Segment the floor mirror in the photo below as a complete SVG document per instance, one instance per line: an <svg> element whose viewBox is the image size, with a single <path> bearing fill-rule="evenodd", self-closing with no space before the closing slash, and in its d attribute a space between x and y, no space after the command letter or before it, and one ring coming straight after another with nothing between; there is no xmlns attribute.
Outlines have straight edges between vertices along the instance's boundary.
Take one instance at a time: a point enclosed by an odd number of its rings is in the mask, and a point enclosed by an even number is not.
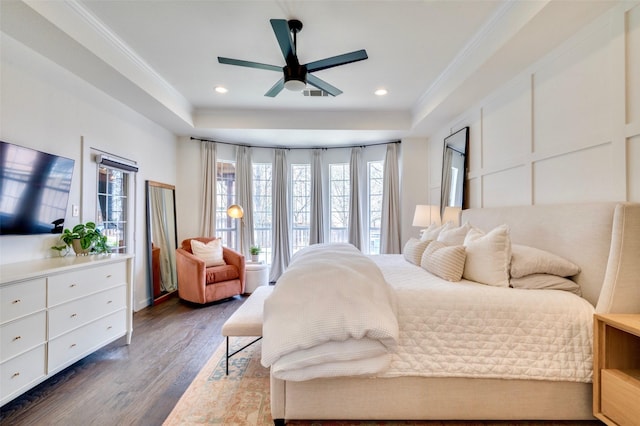
<svg viewBox="0 0 640 426"><path fill-rule="evenodd" d="M462 209L466 207L465 187L467 164L467 156L469 133L469 127L465 127L460 130L452 134L444 139L443 159L441 189L441 218L445 218L445 210L452 207L458 210Z"/></svg>
<svg viewBox="0 0 640 426"><path fill-rule="evenodd" d="M147 256L148 278L152 301L154 305L166 300L176 294L178 288L175 253L177 246L176 208L175 199L175 186L153 181L146 181L147 242Z"/></svg>

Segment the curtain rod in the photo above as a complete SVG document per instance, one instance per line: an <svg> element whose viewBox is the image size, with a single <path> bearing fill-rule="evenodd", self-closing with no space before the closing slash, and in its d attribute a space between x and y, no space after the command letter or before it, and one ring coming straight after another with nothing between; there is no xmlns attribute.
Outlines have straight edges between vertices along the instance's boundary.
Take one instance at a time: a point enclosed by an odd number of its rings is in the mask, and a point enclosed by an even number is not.
<svg viewBox="0 0 640 426"><path fill-rule="evenodd" d="M255 148L276 149L296 150L297 149L323 149L321 150L335 149L354 148L359 147L364 148L374 146L392 144L399 144L402 142L400 140L387 142L381 142L372 144L360 145L339 146L325 147L293 147L271 146L261 146L229 142L225 142L206 139L194 137L190 137L191 140L196 140L200 141L232 145L243 147Z"/></svg>

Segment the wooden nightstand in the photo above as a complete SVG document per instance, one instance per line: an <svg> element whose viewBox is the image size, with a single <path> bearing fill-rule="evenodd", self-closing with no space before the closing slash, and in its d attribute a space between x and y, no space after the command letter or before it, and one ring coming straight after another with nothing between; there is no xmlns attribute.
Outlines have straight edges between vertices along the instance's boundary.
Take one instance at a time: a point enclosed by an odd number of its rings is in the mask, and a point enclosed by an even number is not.
<svg viewBox="0 0 640 426"><path fill-rule="evenodd" d="M596 314L594 320L594 345L593 410L596 417L609 425L639 425L640 419L640 314Z"/></svg>

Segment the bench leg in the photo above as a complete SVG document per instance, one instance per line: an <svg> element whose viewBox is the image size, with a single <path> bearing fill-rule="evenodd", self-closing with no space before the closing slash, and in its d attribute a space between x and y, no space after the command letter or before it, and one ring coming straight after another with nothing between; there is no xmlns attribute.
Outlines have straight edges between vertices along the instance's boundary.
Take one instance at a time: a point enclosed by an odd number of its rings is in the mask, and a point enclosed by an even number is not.
<svg viewBox="0 0 640 426"><path fill-rule="evenodd" d="M236 354L253 344L262 339L262 336L252 341L241 348L237 350L230 354L229 351L229 336L226 336L226 375L228 375L229 371L229 358Z"/></svg>

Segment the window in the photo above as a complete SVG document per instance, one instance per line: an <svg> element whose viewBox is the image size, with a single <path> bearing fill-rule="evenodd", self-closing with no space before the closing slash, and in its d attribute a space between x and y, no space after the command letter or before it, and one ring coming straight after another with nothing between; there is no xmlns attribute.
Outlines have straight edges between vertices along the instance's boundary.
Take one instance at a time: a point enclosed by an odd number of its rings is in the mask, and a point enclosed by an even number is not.
<svg viewBox="0 0 640 426"><path fill-rule="evenodd" d="M272 163L255 163L252 165L253 175L253 214L254 236L254 243L261 247L261 252L260 259L266 261L267 265L271 262L272 244L272 235L271 231L272 227Z"/></svg>
<svg viewBox="0 0 640 426"><path fill-rule="evenodd" d="M380 236L381 216L383 192L383 161L373 161L368 163L368 223L369 241L368 254L380 254Z"/></svg>
<svg viewBox="0 0 640 426"><path fill-rule="evenodd" d="M330 242L348 242L348 227L349 215L350 193L350 177L349 173L350 169L348 162L339 164L329 164L330 194Z"/></svg>
<svg viewBox="0 0 640 426"><path fill-rule="evenodd" d="M223 246L236 249L238 220L228 216L227 211L228 207L235 204L235 162L223 161L217 161L216 166L216 236L222 239Z"/></svg>
<svg viewBox="0 0 640 426"><path fill-rule="evenodd" d="M97 226L107 238L107 244L111 247L113 252L120 253L126 253L128 244L127 219L128 193L130 174L125 171L103 165L98 165L97 193L98 201L97 205L96 224Z"/></svg>
<svg viewBox="0 0 640 426"><path fill-rule="evenodd" d="M292 254L302 248L308 246L310 233L310 201L311 177L310 164L292 164L290 181L292 186L291 197L292 248Z"/></svg>

